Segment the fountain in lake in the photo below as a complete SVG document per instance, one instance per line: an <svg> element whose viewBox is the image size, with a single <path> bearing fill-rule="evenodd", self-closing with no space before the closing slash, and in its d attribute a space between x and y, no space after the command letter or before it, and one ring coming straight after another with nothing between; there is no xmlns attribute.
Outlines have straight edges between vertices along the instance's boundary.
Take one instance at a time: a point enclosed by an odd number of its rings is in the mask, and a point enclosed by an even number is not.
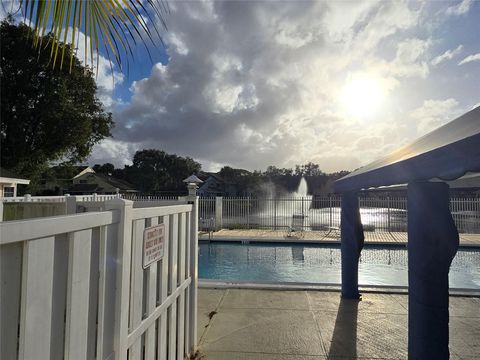
<svg viewBox="0 0 480 360"><path fill-rule="evenodd" d="M296 191L293 193L293 197L307 197L308 191L308 185L304 177L302 177L300 181Z"/></svg>
<svg viewBox="0 0 480 360"><path fill-rule="evenodd" d="M293 207L294 213L298 214L302 214L306 216L311 206L312 196L308 195L308 184L303 176L300 181L296 191L292 195Z"/></svg>
<svg viewBox="0 0 480 360"><path fill-rule="evenodd" d="M259 212L253 215L252 220L256 222L261 226L265 226L276 229L289 229L292 225L292 220L294 215L303 217L304 226L308 226L308 215L310 211L312 200L312 196L308 194L308 185L304 177L302 177L295 191L281 196L269 198L265 200L264 205Z"/></svg>

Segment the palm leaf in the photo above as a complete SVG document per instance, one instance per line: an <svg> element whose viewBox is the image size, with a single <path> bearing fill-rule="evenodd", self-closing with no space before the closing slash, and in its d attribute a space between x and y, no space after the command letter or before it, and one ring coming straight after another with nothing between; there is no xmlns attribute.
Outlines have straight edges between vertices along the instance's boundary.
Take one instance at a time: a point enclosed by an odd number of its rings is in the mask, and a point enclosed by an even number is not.
<svg viewBox="0 0 480 360"><path fill-rule="evenodd" d="M141 41L150 58L148 43L156 47L158 41L163 47L163 40L159 33L161 29L167 30L165 17L169 12L169 7L165 0L20 0L21 7L25 21L34 29L35 37L33 41L34 46L40 50L42 46L42 39L46 33L50 33L53 43L50 56L53 67L58 66L63 67L65 60L65 48L60 44L69 43L71 47L69 67L71 71L75 51L78 47L83 46L84 64L98 68L98 55L101 50L107 53L109 61L113 55L119 68L123 70L123 61L127 62L127 69L129 60L135 57L132 49ZM80 31L86 36L83 44L78 43Z"/></svg>

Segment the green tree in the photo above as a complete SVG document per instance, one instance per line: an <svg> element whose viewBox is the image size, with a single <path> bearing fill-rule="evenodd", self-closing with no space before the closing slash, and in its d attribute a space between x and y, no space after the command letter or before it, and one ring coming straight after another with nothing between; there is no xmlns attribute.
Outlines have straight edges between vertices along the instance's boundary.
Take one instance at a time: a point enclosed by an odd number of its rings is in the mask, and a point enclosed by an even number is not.
<svg viewBox="0 0 480 360"><path fill-rule="evenodd" d="M109 163L107 163L100 165L101 164L96 164L91 168L97 173L98 173L106 175L113 175L115 168L113 164Z"/></svg>
<svg viewBox="0 0 480 360"><path fill-rule="evenodd" d="M2 167L13 168L19 173L25 176L34 176L48 161L66 159L72 162L81 161L89 155L94 144L110 135L110 131L113 124L111 114L106 113L96 95L97 87L91 70L83 66L75 55L71 73L66 69L53 69L50 65L50 54L54 45L49 35L42 40L45 45L40 53L27 43L27 39L33 37L33 30L24 24L16 25L10 20L5 20L0 25L1 49L0 77L1 87L1 127L0 134ZM66 51L70 54L71 48L65 45Z"/></svg>
<svg viewBox="0 0 480 360"><path fill-rule="evenodd" d="M184 191L187 187L182 181L193 173L200 171L201 165L189 157L185 157L169 154L163 151L154 149L148 149L137 151L134 156L132 165L125 168L127 180L134 184L137 189L144 193L156 193L164 191Z"/></svg>
<svg viewBox="0 0 480 360"><path fill-rule="evenodd" d="M301 165L296 165L295 170L295 175L300 176L321 176L325 174L320 170L320 166L311 162L308 163L300 166Z"/></svg>
<svg viewBox="0 0 480 360"><path fill-rule="evenodd" d="M233 181L238 181L240 177L245 177L251 174L251 172L243 169L239 169L233 168L229 166L224 166L218 173L219 176L226 180Z"/></svg>

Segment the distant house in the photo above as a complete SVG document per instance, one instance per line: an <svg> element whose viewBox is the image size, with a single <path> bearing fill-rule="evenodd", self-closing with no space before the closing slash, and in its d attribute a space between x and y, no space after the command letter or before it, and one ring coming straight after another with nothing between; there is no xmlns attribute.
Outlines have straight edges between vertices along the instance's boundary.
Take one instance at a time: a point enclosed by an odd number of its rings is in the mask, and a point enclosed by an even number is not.
<svg viewBox="0 0 480 360"><path fill-rule="evenodd" d="M116 194L117 192L121 194L132 194L137 192L131 184L123 180L118 179L102 174L96 173L93 171L87 171L74 177L70 186L66 191L69 195L86 195L95 193L98 194Z"/></svg>
<svg viewBox="0 0 480 360"><path fill-rule="evenodd" d="M17 184L23 184L28 185L31 180L23 179L11 172L0 167L0 197L13 197L17 196Z"/></svg>
<svg viewBox="0 0 480 360"><path fill-rule="evenodd" d="M38 184L38 189L37 193L43 195L63 195L66 191L72 184L72 180L87 173L96 173L91 167L84 165L70 167L68 166L54 166L44 173Z"/></svg>
<svg viewBox="0 0 480 360"><path fill-rule="evenodd" d="M235 183L227 181L221 177L214 173L205 172L201 172L197 175L203 182L199 188L197 193L201 196L238 196L238 187Z"/></svg>

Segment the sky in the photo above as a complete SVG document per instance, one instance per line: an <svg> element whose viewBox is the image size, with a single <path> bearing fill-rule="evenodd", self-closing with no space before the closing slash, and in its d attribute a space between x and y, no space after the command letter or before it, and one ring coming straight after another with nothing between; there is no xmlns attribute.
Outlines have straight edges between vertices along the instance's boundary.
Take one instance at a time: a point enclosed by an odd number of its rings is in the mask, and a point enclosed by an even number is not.
<svg viewBox="0 0 480 360"><path fill-rule="evenodd" d="M225 165L252 170L263 170L269 165L288 167L309 162L318 163L323 171L353 170L425 134L480 104L480 2L467 0L446 2L440 1L372 1L169 1L171 12L166 17L169 31L162 33L167 47L152 49L153 63L140 48L128 74L115 69L113 78L106 57L101 57L98 79L99 96L116 121L111 137L96 145L88 160L90 164L109 162L121 167L131 161L136 150L154 148L193 158L201 163L204 170L216 171Z"/></svg>

